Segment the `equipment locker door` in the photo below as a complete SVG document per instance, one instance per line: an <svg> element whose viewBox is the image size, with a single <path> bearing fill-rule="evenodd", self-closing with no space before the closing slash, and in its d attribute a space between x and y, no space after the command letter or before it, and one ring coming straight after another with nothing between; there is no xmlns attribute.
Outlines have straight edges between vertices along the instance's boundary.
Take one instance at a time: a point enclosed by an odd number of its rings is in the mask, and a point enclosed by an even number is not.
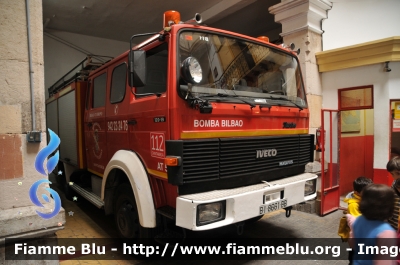
<svg viewBox="0 0 400 265"><path fill-rule="evenodd" d="M339 208L340 197L339 186L339 137L338 137L340 122L340 112L337 110L332 110L322 109L321 112L321 181L321 216L329 213Z"/></svg>
<svg viewBox="0 0 400 265"><path fill-rule="evenodd" d="M88 111L85 117L85 140L86 144L87 166L89 171L98 175L102 176L102 175L107 164L106 133L106 122L105 118L106 114L105 109L106 96L107 72L105 71L97 74L92 80L90 87L90 92L87 104Z"/></svg>

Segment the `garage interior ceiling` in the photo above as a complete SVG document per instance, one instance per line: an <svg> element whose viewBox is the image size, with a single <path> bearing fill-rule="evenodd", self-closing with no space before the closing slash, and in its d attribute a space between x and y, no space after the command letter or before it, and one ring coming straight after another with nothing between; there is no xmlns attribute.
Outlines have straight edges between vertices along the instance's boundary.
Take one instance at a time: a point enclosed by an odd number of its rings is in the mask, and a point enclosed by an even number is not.
<svg viewBox="0 0 400 265"><path fill-rule="evenodd" d="M163 21L163 13L168 10L175 10L181 13L181 21L186 21L194 17L195 13L200 13L203 18L203 24L256 37L281 28L280 24L274 22L274 16L268 13L268 7L278 4L281 0L170 0L166 1L160 0L148 0L144 1L130 0L43 0L43 18L44 30L56 30L127 42L133 34L161 31Z"/></svg>

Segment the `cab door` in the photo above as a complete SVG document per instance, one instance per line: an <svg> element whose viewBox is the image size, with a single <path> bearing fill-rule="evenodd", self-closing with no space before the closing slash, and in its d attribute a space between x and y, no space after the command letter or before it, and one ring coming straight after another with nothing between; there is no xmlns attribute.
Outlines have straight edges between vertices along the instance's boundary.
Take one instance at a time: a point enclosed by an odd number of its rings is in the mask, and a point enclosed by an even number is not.
<svg viewBox="0 0 400 265"><path fill-rule="evenodd" d="M129 108L130 115L128 121L130 149L135 151L141 158L145 165L147 171L152 176L159 179L167 180L166 167L164 164L165 152L165 140L170 138L168 123L169 118L168 107L168 98L167 87L169 74L167 70L172 68L168 67L169 61L169 47L167 42L161 42L157 41L144 48L146 51L146 85L142 87L137 87L132 89L133 93ZM175 89L171 87L171 93Z"/></svg>
<svg viewBox="0 0 400 265"><path fill-rule="evenodd" d="M91 79L90 87L90 91L87 104L88 109L85 116L84 127L85 125L85 131L86 153L88 170L100 176L102 176L107 163L107 152L106 145L107 141L106 136L106 115L105 108L107 85L107 71L105 70L98 73Z"/></svg>
<svg viewBox="0 0 400 265"><path fill-rule="evenodd" d="M129 149L128 126L128 114L130 89L127 85L127 73L128 69L127 58L126 56L109 67L110 80L109 96L106 100L106 118L107 128L106 132L107 138L107 151L108 161L110 161L113 155L119 150L125 150Z"/></svg>

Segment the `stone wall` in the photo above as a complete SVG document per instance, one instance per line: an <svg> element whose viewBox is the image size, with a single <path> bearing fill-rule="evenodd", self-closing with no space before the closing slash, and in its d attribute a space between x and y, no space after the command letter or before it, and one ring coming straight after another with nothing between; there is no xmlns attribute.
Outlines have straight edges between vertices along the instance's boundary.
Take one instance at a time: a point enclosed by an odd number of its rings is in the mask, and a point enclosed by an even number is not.
<svg viewBox="0 0 400 265"><path fill-rule="evenodd" d="M15 227L13 220L17 217L29 219L38 217L34 209L38 208L30 201L29 192L31 185L39 179L49 178L38 173L34 166L36 155L46 144L45 104L44 87L43 42L42 9L42 0L29 1L31 42L33 74L33 100L35 108L34 118L36 125L33 129L31 105L30 73L29 66L26 4L25 0L2 0L0 11L0 89L1 93L0 104L0 212L2 227L0 234L0 238L15 233L27 232L38 228L20 227ZM26 138L26 133L33 130L40 131L43 140L39 143L27 143ZM45 222L47 227L57 226L60 221L65 221L64 212L60 211L61 218L54 218ZM37 194L49 193L42 186Z"/></svg>

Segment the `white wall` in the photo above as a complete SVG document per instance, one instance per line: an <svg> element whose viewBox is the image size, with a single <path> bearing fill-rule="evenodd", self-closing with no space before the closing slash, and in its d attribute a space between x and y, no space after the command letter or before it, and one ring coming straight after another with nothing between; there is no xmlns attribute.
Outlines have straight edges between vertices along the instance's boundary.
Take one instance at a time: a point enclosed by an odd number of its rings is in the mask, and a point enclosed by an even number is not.
<svg viewBox="0 0 400 265"><path fill-rule="evenodd" d="M54 84L59 79L86 57L86 54L83 50L96 55L102 55L115 57L129 49L129 40L125 42L118 41L65 32L57 31L47 31L48 33L69 43L72 44L72 47L65 43L59 41L53 38L46 33L45 32L43 37L44 45L44 63L45 81L46 99L48 96L47 88Z"/></svg>
<svg viewBox="0 0 400 265"><path fill-rule="evenodd" d="M383 72L383 64L379 64L322 73L323 99L322 107L325 109L338 109L338 89L368 85L373 85L374 93L374 168L384 169L389 158L389 153L390 121L391 117L390 110L390 99L400 99L400 62L391 62L389 66L392 70L391 72Z"/></svg>
<svg viewBox="0 0 400 265"><path fill-rule="evenodd" d="M328 18L322 22L323 36L323 50L329 50L385 38L400 35L400 0L329 0L334 3L332 9L328 11Z"/></svg>
<svg viewBox="0 0 400 265"><path fill-rule="evenodd" d="M387 74L390 75L390 79L388 80L388 84L390 88L389 95L390 99L400 99L400 62L390 62L389 65L389 67L392 71Z"/></svg>

